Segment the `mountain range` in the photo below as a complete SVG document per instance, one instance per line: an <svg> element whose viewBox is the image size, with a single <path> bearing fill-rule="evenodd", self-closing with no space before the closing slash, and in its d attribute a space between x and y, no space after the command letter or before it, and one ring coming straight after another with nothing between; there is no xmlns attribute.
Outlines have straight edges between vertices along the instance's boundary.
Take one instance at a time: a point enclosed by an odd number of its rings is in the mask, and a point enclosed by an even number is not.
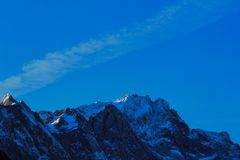
<svg viewBox="0 0 240 160"><path fill-rule="evenodd" d="M148 96L128 95L111 102L96 102L88 105L84 105L74 108L68 108L52 112L48 111L33 112L30 108L24 101L16 101L10 94L6 94L0 104L0 159L5 160L103 160L240 160L240 146L232 141L227 132L212 132L199 129L191 129L172 107L165 100L160 98L153 100Z"/></svg>

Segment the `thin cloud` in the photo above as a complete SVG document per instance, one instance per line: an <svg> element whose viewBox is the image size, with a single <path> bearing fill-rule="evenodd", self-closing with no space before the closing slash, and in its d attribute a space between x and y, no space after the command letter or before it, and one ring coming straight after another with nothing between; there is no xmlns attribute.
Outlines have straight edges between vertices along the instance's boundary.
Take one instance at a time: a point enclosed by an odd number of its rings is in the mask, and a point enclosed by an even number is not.
<svg viewBox="0 0 240 160"><path fill-rule="evenodd" d="M19 74L9 77L4 80L0 81L0 96L8 92L9 92L17 96L25 94L49 85L67 73L75 70L84 69L105 61L110 60L137 49L140 49L156 43L159 43L195 30L215 21L224 16L239 9L240 7L240 2L237 0L181 0L176 3L163 9L159 14L151 18L145 20L141 23L136 24L131 27L123 28L118 32L92 39L89 40L62 52L47 53L43 59L34 60L22 66L22 70Z"/></svg>

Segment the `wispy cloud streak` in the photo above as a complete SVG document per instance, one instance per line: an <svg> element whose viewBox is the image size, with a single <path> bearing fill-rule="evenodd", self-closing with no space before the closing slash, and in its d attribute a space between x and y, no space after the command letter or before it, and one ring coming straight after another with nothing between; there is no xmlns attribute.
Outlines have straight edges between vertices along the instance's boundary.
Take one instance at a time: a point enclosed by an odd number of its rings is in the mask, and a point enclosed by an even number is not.
<svg viewBox="0 0 240 160"><path fill-rule="evenodd" d="M240 6L239 0L179 0L178 2L170 6L168 6L153 17L145 20L141 23L136 24L130 27L124 28L117 32L89 40L64 51L60 52L47 53L43 59L33 60L22 67L22 71L18 74L7 78L4 80L0 81L0 96L8 92L9 92L17 96L22 95L41 88L52 83L67 73L71 71L87 68L102 62L110 60L119 56L130 52L153 44L162 42L197 29L215 21L224 16L232 12L239 10Z"/></svg>

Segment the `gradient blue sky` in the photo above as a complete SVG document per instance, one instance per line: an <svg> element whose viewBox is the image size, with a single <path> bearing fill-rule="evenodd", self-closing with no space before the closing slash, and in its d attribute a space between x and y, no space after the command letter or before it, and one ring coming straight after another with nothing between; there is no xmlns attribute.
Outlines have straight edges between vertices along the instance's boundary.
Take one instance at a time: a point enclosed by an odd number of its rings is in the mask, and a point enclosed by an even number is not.
<svg viewBox="0 0 240 160"><path fill-rule="evenodd" d="M198 25L180 33L175 33L169 38L160 38L163 31L156 35L148 45L141 47L142 43L132 43L138 47L127 50L125 54L90 67L85 69L73 69L58 78L50 83L32 90L27 93L18 94L17 99L23 99L30 105L33 110L53 110L66 107L72 107L93 102L97 100L106 101L113 100L126 94L136 93L142 95L150 95L153 99L161 97L167 100L179 113L182 117L191 127L217 131L227 130L235 141L240 142L240 100L240 26L240 17L239 2L232 0L227 0L233 3L233 11L226 12L218 19L214 21L215 12L210 20L201 19L196 24ZM22 66L28 64L34 60L43 59L48 52L63 51L89 39L101 36L110 33L116 33L123 28L135 30L131 25L137 24L149 18L153 17L166 7L179 2L180 0L163 1L153 0L144 1L130 0L115 1L107 0L102 1L96 0L82 1L74 0L70 1L64 0L21 1L11 0L0 3L0 55L1 59L0 68L0 85L6 79L22 72ZM177 25L185 20L181 18L169 24ZM192 25L190 22L180 26L184 29ZM117 51L125 49L128 45L120 45ZM151 41L148 36L144 41ZM14 94L10 87L9 92ZM7 90L0 87L0 90Z"/></svg>

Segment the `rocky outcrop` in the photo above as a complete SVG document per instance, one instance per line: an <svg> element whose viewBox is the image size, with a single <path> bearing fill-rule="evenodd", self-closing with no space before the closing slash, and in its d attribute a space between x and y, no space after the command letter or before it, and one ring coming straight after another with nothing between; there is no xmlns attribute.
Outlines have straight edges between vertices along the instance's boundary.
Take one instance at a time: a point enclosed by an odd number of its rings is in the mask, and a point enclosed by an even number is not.
<svg viewBox="0 0 240 160"><path fill-rule="evenodd" d="M42 111L41 115L46 115L45 120L46 125L47 124L48 128L55 137L59 140L71 157L71 159L76 160L80 159L83 160L94 160L96 159L101 160L105 160L106 158L104 153L99 146L99 145L92 130L88 127L88 122L77 110L68 108L66 109L61 111L57 111L52 114L45 112L44 114Z"/></svg>
<svg viewBox="0 0 240 160"><path fill-rule="evenodd" d="M127 119L115 106L111 105L107 105L104 110L98 113L97 115L90 117L89 122L90 127L91 127L96 135L97 140L103 150L106 154L108 158L109 159L113 160L117 159L128 160L152 160L157 159L144 144L138 138L132 129Z"/></svg>
<svg viewBox="0 0 240 160"><path fill-rule="evenodd" d="M240 158L240 146L236 144L233 143L228 134L229 133L224 132L220 132L220 133L206 131L198 129L192 129L190 134L189 139L186 144L188 147L188 152L186 153L191 153L188 155L188 159L191 159L193 156L190 155L197 155L197 157L203 157L202 155L206 155L204 157L209 157L209 159L218 160L229 160L227 159L234 160L239 160Z"/></svg>

